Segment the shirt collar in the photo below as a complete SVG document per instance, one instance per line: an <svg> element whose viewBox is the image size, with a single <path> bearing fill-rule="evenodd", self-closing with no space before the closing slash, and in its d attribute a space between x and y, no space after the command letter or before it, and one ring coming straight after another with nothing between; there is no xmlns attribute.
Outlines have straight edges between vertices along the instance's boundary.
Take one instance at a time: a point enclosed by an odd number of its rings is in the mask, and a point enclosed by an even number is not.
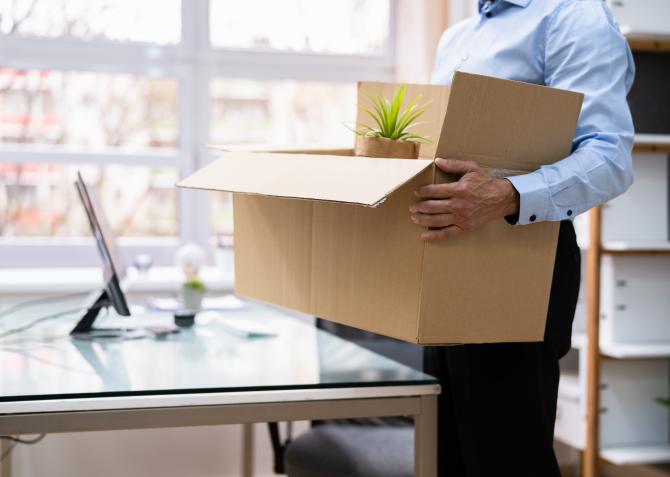
<svg viewBox="0 0 670 477"><path fill-rule="evenodd" d="M507 3L511 3L518 6L523 8L527 7L531 0L503 0L507 2Z"/></svg>
<svg viewBox="0 0 670 477"><path fill-rule="evenodd" d="M528 4L533 0L500 0L523 8L524 8L528 6ZM480 11L485 3L486 3L486 0L479 0L478 4L479 3L478 7Z"/></svg>

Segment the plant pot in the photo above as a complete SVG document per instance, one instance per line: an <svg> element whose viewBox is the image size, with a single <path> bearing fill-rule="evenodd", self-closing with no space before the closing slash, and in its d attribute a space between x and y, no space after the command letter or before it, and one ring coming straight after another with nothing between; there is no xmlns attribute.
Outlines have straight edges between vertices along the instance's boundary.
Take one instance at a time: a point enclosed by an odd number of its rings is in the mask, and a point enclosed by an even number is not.
<svg viewBox="0 0 670 477"><path fill-rule="evenodd" d="M174 319L175 325L181 328L188 328L192 327L195 323L195 313L189 310L185 311L181 311L174 314Z"/></svg>
<svg viewBox="0 0 670 477"><path fill-rule="evenodd" d="M418 159L419 153L420 144L410 141L393 140L385 138L370 136L356 136L355 153L356 156L387 158Z"/></svg>
<svg viewBox="0 0 670 477"><path fill-rule="evenodd" d="M190 311L197 312L201 310L202 301L204 296L204 292L196 289L184 287L182 290L182 300L183 308Z"/></svg>

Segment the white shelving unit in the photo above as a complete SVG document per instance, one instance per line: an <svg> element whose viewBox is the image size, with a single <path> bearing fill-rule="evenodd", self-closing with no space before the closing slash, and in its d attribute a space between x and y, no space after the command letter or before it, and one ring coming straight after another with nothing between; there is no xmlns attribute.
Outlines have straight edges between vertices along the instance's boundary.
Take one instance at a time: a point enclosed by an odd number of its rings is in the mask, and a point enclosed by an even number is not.
<svg viewBox="0 0 670 477"><path fill-rule="evenodd" d="M585 265L572 342L573 349L562 362L555 436L557 440L584 451L584 477L596 477L600 458L617 465L644 465L670 462L670 410L656 402L657 398L670 396L670 334L663 331L667 323L670 327L670 282L669 197L670 160L664 150L660 153L643 152L634 156L636 182L629 192L585 218L578 218L576 225L583 261ZM600 343L595 351L589 349L589 343Z"/></svg>
<svg viewBox="0 0 670 477"><path fill-rule="evenodd" d="M655 402L655 398L665 396L670 390L668 378L670 374L670 354L658 354L654 345L640 346L636 349L618 344L610 348L601 345L601 355L609 357L610 352L621 355L626 352L626 357L606 360L602 366L600 383L601 391L601 410L598 423L603 431L600 436L600 457L617 465L648 464L670 462L670 441L666 442L670 426L670 410ZM583 333L578 333L573 336L573 349L566 359L569 364L562 369L560 382L555 435L556 439L577 449L584 450L586 441L584 422L587 401L585 368L587 353L587 336Z"/></svg>
<svg viewBox="0 0 670 477"><path fill-rule="evenodd" d="M670 134L636 134L633 151L635 182L627 193L575 220L584 269L582 275L583 286L577 306L571 351L562 362L555 438L583 451L583 477L598 477L601 458L617 465L670 463L670 410L655 402L656 398L670 396L670 306L667 302L670 289ZM666 23L648 12L657 10L657 5L620 2L609 2L621 25L629 25L627 37L630 48L635 52L670 53L670 35L649 34L658 31L667 31ZM658 288L658 282L665 282L666 275L669 283Z"/></svg>

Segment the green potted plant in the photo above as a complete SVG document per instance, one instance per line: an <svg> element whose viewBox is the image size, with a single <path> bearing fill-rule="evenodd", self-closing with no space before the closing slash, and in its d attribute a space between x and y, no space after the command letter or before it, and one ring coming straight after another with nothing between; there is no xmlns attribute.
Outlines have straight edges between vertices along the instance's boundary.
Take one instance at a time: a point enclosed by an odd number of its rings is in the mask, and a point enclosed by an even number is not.
<svg viewBox="0 0 670 477"><path fill-rule="evenodd" d="M419 105L421 95L417 96L406 109L402 110L407 88L404 83L395 89L391 100L378 95L374 97L364 93L372 108L363 108L363 111L371 117L376 127L361 125L354 129L356 136L355 154L359 156L414 159L418 158L420 144L429 142L426 138L411 131L412 127L418 125L417 121L426 111L430 103Z"/></svg>
<svg viewBox="0 0 670 477"><path fill-rule="evenodd" d="M669 407L670 407L670 398L658 397L657 399L656 397L656 402L664 406Z"/></svg>
<svg viewBox="0 0 670 477"><path fill-rule="evenodd" d="M184 282L182 289L182 295L183 307L187 310L193 311L195 312L200 311L202 305L202 301L207 289L204 283L197 278L191 278Z"/></svg>

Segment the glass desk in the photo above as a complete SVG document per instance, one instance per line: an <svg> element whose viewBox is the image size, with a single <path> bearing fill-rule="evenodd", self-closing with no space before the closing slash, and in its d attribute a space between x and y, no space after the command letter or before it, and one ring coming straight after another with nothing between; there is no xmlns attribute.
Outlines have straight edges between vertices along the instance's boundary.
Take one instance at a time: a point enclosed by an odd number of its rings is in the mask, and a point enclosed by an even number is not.
<svg viewBox="0 0 670 477"><path fill-rule="evenodd" d="M440 386L433 378L322 331L283 311L249 302L243 309L200 315L194 327L166 337L131 340L81 341L72 339L67 335L77 318L75 313L44 322L28 331L0 339L0 435L9 435L250 423L297 420L413 415L415 422L415 463L417 476L436 476L436 398ZM77 307L80 303L62 303L34 307L0 318L0 333L48 314ZM111 316L99 321L101 326L158 326L172 324L172 315L150 312L127 318ZM256 323L275 334L271 337L246 338L229 331L230 320Z"/></svg>

